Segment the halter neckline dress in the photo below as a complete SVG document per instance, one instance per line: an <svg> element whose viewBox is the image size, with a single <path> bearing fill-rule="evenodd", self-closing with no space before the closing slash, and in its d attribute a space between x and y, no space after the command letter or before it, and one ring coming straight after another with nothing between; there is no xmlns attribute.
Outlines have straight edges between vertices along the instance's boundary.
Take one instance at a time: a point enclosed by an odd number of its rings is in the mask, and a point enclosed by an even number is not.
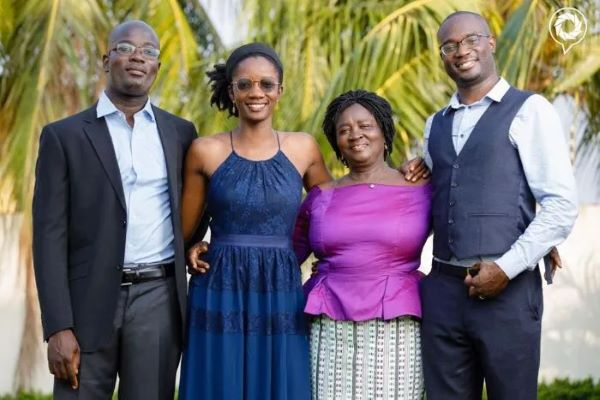
<svg viewBox="0 0 600 400"><path fill-rule="evenodd" d="M191 277L189 287L186 344L183 357L179 395L180 399L310 400L310 370L307 322L303 310L305 299L301 286L300 268L291 243L292 234L302 195L302 177L280 148L277 132L278 152L267 160L256 161L247 159L237 154L231 141L232 151L226 160L219 166L210 179L207 197L207 211L211 217L211 242L205 258L210 265L208 273Z"/></svg>

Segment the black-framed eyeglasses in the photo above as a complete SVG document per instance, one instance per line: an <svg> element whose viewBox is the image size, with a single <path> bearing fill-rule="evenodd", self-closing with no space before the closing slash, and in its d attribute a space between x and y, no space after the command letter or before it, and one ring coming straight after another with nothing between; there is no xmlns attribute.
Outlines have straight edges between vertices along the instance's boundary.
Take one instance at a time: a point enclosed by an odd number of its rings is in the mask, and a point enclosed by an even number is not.
<svg viewBox="0 0 600 400"><path fill-rule="evenodd" d="M135 53L136 49L140 49L141 53L144 58L151 59L158 59L160 54L160 50L154 47L150 46L142 46L138 47L130 43L125 42L117 43L114 48L110 49L110 51L114 51L118 54L124 56L130 56Z"/></svg>
<svg viewBox="0 0 600 400"><path fill-rule="evenodd" d="M246 92L252 89L255 83L258 83L260 89L265 93L269 93L275 90L275 89L282 84L273 80L268 78L264 78L259 80L253 80L246 78L242 78L238 80L233 82L232 81L232 86L236 87L238 91L242 92Z"/></svg>
<svg viewBox="0 0 600 400"><path fill-rule="evenodd" d="M461 40L456 42L448 42L440 46L441 53L445 56L449 56L455 54L458 50L461 45L465 47L468 50L472 49L479 44L481 36L487 38L491 37L490 35L480 34L470 34L465 37Z"/></svg>

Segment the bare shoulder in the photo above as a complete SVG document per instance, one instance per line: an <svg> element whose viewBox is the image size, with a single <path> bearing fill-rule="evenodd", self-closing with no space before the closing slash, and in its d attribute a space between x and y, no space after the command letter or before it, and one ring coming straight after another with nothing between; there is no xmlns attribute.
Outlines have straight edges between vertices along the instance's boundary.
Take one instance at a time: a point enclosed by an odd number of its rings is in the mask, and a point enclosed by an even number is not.
<svg viewBox="0 0 600 400"><path fill-rule="evenodd" d="M201 136L195 139L191 144L190 151L197 155L201 155L205 156L213 153L223 151L230 148L229 141L228 137L225 139L226 133L219 133L214 135L206 136Z"/></svg>
<svg viewBox="0 0 600 400"><path fill-rule="evenodd" d="M278 132L280 139L281 149L288 158L295 166L301 175L304 176L309 167L321 159L319 147L314 137L308 133L302 132Z"/></svg>
<svg viewBox="0 0 600 400"><path fill-rule="evenodd" d="M305 132L279 132L281 144L282 148L291 152L302 152L305 156L314 152L319 152L319 147L317 142L313 135Z"/></svg>
<svg viewBox="0 0 600 400"><path fill-rule="evenodd" d="M231 146L228 132L223 132L208 136L202 136L195 139L191 144L188 156L188 162L194 164L206 174L210 176L214 171L227 157L231 152Z"/></svg>
<svg viewBox="0 0 600 400"><path fill-rule="evenodd" d="M298 143L314 143L316 146L316 141L313 135L305 132L278 132L280 136L282 143L288 140L295 144Z"/></svg>

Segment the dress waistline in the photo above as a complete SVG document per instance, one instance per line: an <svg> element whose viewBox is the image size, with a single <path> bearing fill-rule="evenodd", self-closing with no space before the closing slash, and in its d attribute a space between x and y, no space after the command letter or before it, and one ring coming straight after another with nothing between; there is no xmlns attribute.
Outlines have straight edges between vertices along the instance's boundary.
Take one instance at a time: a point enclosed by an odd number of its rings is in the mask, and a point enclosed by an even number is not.
<svg viewBox="0 0 600 400"><path fill-rule="evenodd" d="M272 235L259 235L237 234L226 234L222 235L214 236L211 241L211 246L231 246L254 247L280 248L287 249L291 249L292 247L290 237L286 236Z"/></svg>

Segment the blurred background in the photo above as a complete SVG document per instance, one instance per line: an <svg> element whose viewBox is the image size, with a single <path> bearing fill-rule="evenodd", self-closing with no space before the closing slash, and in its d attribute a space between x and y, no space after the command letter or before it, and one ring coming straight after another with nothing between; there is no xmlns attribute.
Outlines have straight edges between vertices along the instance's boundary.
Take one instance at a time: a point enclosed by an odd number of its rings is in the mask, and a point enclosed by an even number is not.
<svg viewBox="0 0 600 400"><path fill-rule="evenodd" d="M74 0L0 0L0 328L0 395L20 390L50 392L52 380L47 370L31 257L31 201L39 133L44 125L92 105L105 85L100 57L106 53L107 37L113 26L127 19L142 19L155 28L161 41L161 68L152 92L152 102L195 123L201 136L232 128L236 122L210 107L206 71L217 61L224 61L232 49L245 42L260 41L272 45L280 55L285 67L284 93L273 118L276 129L309 132L317 138L329 168L336 174L344 173L319 128L327 104L339 93L358 87L374 91L391 101L398 131L391 160L396 165L421 153L424 120L448 102L454 86L442 69L436 37L437 28L446 16L456 10L476 11L486 16L497 39L496 61L501 75L518 88L540 92L553 102L560 113L578 183L580 212L573 234L559 249L566 267L559 271L552 286L545 286L545 301L541 377L546 383L558 378L600 380L600 1L422 0ZM566 54L550 36L548 27L553 12L567 6L578 8L588 20L586 37ZM423 251L423 271L430 269L431 249L429 244Z"/></svg>

